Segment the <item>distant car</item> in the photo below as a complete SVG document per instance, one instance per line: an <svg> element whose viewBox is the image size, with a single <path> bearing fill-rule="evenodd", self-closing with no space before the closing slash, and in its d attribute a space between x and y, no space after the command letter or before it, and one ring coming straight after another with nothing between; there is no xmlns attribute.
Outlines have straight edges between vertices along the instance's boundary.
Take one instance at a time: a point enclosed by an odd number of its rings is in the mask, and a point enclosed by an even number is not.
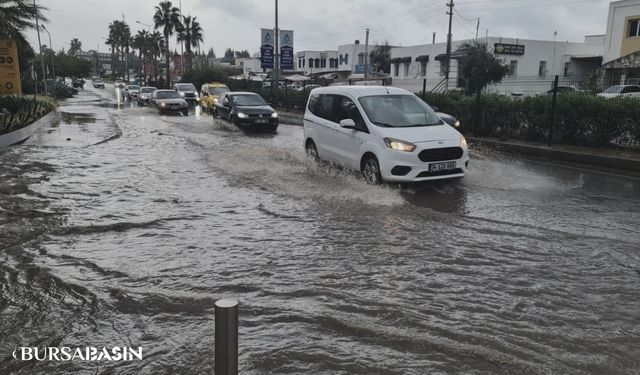
<svg viewBox="0 0 640 375"><path fill-rule="evenodd" d="M79 88L84 89L85 80L81 78L73 78L72 81L72 86L75 88Z"/></svg>
<svg viewBox="0 0 640 375"><path fill-rule="evenodd" d="M601 93L597 94L598 97L607 98L640 98L640 85L615 85L608 88Z"/></svg>
<svg viewBox="0 0 640 375"><path fill-rule="evenodd" d="M187 103L196 106L199 101L199 96L196 87L191 83L176 83L173 87L174 91L178 93L180 97L184 98Z"/></svg>
<svg viewBox="0 0 640 375"><path fill-rule="evenodd" d="M251 128L255 130L276 131L278 127L278 116L276 112L260 95L249 92L231 92L222 94L216 106L216 115L226 119L230 122L240 127Z"/></svg>
<svg viewBox="0 0 640 375"><path fill-rule="evenodd" d="M115 88L120 89L124 89L125 87L125 83L123 82L124 81L119 79L114 82L114 84Z"/></svg>
<svg viewBox="0 0 640 375"><path fill-rule="evenodd" d="M140 86L138 85L129 85L124 88L123 92L123 96L124 96L126 100L131 100L129 101L136 99L136 101L140 91Z"/></svg>
<svg viewBox="0 0 640 375"><path fill-rule="evenodd" d="M188 116L188 104L176 91L172 90L155 90L152 95L150 101L150 106L156 107L160 113L169 112L181 112L184 116Z"/></svg>
<svg viewBox="0 0 640 375"><path fill-rule="evenodd" d="M443 122L426 103L407 90L385 86L335 86L312 90L304 116L304 146L308 155L333 162L344 167L360 171L368 184L377 185L384 181L413 182L464 177L468 173L469 155L466 140L457 130Z"/></svg>
<svg viewBox="0 0 640 375"><path fill-rule="evenodd" d="M203 110L209 112L214 113L219 98L222 94L231 91L226 85L218 82L213 82L208 84L204 84L201 86L200 99L200 104Z"/></svg>
<svg viewBox="0 0 640 375"><path fill-rule="evenodd" d="M105 88L105 84L103 80L101 78L95 77L92 80L92 84L94 88L100 88L104 89Z"/></svg>
<svg viewBox="0 0 640 375"><path fill-rule="evenodd" d="M143 105L148 104L154 91L158 90L157 89L156 87L145 86L140 88L140 91L137 98L137 102L139 105Z"/></svg>

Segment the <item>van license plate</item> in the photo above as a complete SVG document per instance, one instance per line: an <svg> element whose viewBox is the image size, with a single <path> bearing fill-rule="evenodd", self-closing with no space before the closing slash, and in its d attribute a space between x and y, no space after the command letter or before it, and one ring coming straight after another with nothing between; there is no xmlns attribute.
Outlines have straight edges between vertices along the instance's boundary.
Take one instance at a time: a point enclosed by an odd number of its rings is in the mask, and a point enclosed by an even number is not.
<svg viewBox="0 0 640 375"><path fill-rule="evenodd" d="M254 121L258 124L264 124L268 123L268 119L257 119Z"/></svg>
<svg viewBox="0 0 640 375"><path fill-rule="evenodd" d="M433 163L429 165L429 172L438 172L438 171L454 169L456 168L456 163L455 161L453 162Z"/></svg>

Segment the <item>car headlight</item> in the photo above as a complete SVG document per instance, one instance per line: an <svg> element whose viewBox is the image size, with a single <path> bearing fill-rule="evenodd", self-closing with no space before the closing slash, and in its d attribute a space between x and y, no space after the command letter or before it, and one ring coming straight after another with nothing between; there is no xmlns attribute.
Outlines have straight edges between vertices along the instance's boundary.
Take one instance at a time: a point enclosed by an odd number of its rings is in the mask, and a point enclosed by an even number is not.
<svg viewBox="0 0 640 375"><path fill-rule="evenodd" d="M194 98L199 99L199 95L196 91L195 96L196 97Z"/></svg>
<svg viewBox="0 0 640 375"><path fill-rule="evenodd" d="M161 103L160 104L161 107L165 107L166 105L167 104L163 102Z"/></svg>
<svg viewBox="0 0 640 375"><path fill-rule="evenodd" d="M185 95L185 93L183 92L179 92L179 95L182 97L186 96Z"/></svg>
<svg viewBox="0 0 640 375"><path fill-rule="evenodd" d="M278 114L275 112L274 112L271 114L271 118L278 118Z"/></svg>
<svg viewBox="0 0 640 375"><path fill-rule="evenodd" d="M464 148L462 149L467 149L468 147L467 142L464 136L461 136L460 141L460 147Z"/></svg>
<svg viewBox="0 0 640 375"><path fill-rule="evenodd" d="M459 120L456 120L454 124L454 128L455 127L457 128L461 126L461 124Z"/></svg>
<svg viewBox="0 0 640 375"><path fill-rule="evenodd" d="M384 141L386 145L390 148L394 150L408 152L412 152L416 149L415 145L409 142L404 141L392 138L384 138Z"/></svg>
<svg viewBox="0 0 640 375"><path fill-rule="evenodd" d="M237 115L238 118L248 118L248 115L245 114L241 112L238 112Z"/></svg>

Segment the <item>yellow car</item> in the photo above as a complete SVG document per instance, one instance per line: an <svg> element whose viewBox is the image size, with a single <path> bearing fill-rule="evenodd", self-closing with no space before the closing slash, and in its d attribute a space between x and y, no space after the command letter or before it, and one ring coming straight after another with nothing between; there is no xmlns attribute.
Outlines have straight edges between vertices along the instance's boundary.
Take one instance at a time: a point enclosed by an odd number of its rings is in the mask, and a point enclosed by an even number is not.
<svg viewBox="0 0 640 375"><path fill-rule="evenodd" d="M200 103L201 106L204 111L213 113L215 110L217 102L221 94L231 91L226 85L216 82L207 84L203 84L201 88Z"/></svg>

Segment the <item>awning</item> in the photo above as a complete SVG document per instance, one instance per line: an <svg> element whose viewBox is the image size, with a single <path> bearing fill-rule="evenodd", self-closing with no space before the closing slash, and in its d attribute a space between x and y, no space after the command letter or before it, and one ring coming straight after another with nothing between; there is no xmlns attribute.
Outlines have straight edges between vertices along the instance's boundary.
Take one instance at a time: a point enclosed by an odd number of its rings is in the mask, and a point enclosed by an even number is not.
<svg viewBox="0 0 640 375"><path fill-rule="evenodd" d="M427 63L429 60L429 55L421 55L415 58L416 62L420 62Z"/></svg>
<svg viewBox="0 0 640 375"><path fill-rule="evenodd" d="M410 56L409 57L405 57L401 58L401 63L411 63L412 59Z"/></svg>
<svg viewBox="0 0 640 375"><path fill-rule="evenodd" d="M457 59L461 58L463 54L462 53L461 51L456 51L451 53L451 59ZM442 61L446 60L446 54L438 54L434 59L438 61Z"/></svg>
<svg viewBox="0 0 640 375"><path fill-rule="evenodd" d="M401 58L392 58L390 61L390 63L395 64L397 64L401 62Z"/></svg>
<svg viewBox="0 0 640 375"><path fill-rule="evenodd" d="M578 61L587 62L591 62L596 63L600 65L602 64L603 56L571 56L571 60Z"/></svg>

